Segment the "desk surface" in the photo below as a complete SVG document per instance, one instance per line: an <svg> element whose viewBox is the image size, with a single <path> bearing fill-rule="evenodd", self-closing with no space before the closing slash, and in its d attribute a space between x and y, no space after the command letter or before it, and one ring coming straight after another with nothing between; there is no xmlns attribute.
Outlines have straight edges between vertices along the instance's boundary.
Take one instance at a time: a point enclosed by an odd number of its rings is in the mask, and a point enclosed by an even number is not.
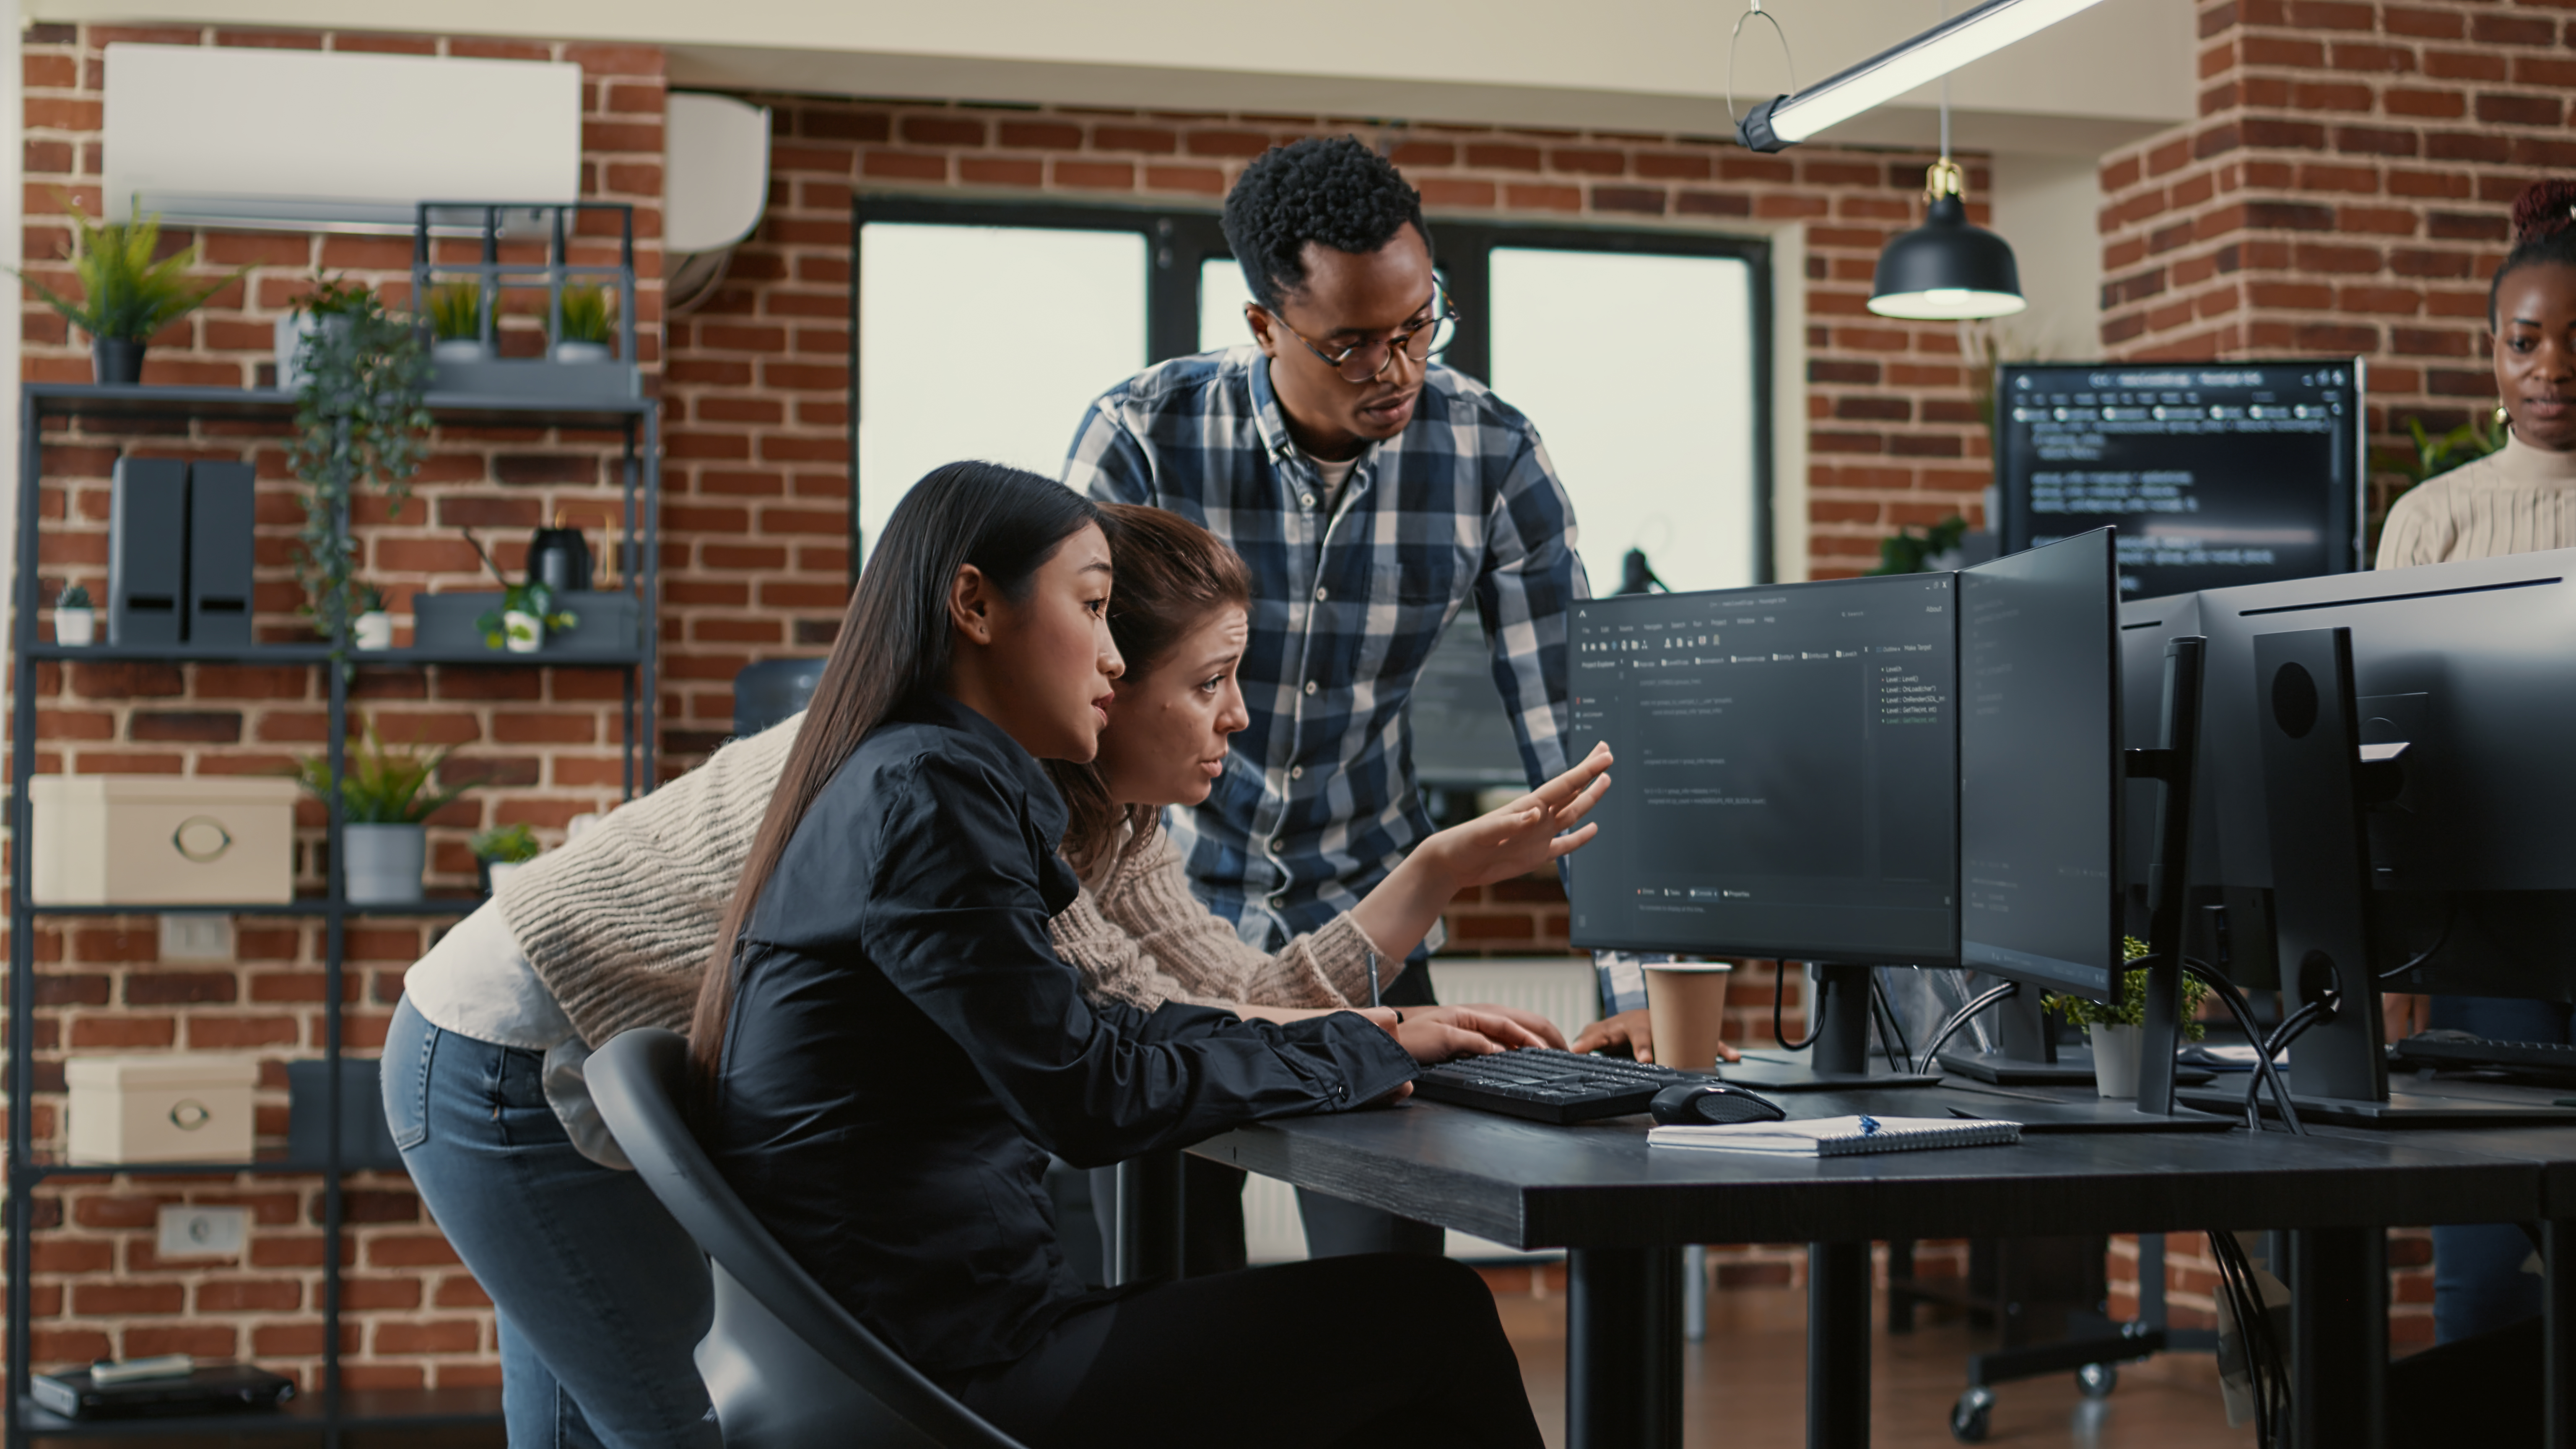
<svg viewBox="0 0 2576 1449"><path fill-rule="evenodd" d="M2543 1216L2543 1177L2563 1160L2568 1195L2556 1199L2562 1211L2576 1212L2576 1129L2519 1129L2473 1134L2044 1134L2010 1145L1808 1160L1648 1147L1642 1115L1560 1128L1435 1103L1407 1102L1391 1108L1270 1122L1220 1135L1192 1150L1214 1160L1520 1248L1642 1247L1683 1243L1845 1241L1892 1237L2027 1236L2262 1225L2283 1228L2517 1221ZM1937 1087L1896 1093L1800 1094L1792 1115L1944 1115L1951 1094ZM1992 1096L1954 1099L1992 1113Z"/></svg>

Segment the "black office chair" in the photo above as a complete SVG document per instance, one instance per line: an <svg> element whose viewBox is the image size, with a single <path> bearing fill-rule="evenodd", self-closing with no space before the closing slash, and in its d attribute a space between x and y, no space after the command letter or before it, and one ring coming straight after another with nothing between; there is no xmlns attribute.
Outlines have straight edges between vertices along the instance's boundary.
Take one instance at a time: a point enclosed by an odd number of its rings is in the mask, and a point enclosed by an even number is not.
<svg viewBox="0 0 2576 1449"><path fill-rule="evenodd" d="M585 1076L603 1119L651 1191L713 1261L715 1321L695 1354L719 1417L726 1449L802 1449L806 1446L865 1444L893 1449L1022 1449L1017 1441L990 1426L897 1356L816 1283L761 1226L718 1174L684 1123L679 1107L686 1059L685 1040L669 1031L637 1028L616 1036L586 1062Z"/></svg>
<svg viewBox="0 0 2576 1449"><path fill-rule="evenodd" d="M765 660L744 667L735 677L733 688L733 732L736 737L748 737L781 722L807 706L817 686L825 661L818 658Z"/></svg>

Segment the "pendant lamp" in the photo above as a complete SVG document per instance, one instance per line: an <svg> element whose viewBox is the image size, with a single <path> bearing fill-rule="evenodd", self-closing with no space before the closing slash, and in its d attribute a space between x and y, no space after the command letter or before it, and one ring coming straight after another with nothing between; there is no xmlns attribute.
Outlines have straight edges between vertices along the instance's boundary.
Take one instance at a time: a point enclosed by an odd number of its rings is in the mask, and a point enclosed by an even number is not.
<svg viewBox="0 0 2576 1449"><path fill-rule="evenodd" d="M1911 320L1975 320L2015 314L2025 309L2014 256L2004 238L1968 222L1964 201L1964 176L1944 150L1943 157L1927 169L1925 195L1929 207L1924 225L1891 239L1878 261L1868 310L1878 315Z"/></svg>

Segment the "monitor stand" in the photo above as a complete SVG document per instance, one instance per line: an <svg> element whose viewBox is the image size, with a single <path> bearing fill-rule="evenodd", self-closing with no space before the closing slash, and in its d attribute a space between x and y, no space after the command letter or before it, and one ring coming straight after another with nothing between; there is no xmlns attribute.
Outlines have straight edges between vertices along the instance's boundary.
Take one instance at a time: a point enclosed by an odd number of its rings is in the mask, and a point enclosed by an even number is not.
<svg viewBox="0 0 2576 1449"><path fill-rule="evenodd" d="M1936 1085L1938 1073L1895 1072L1869 1052L1871 967L1866 965L1818 964L1819 1015L1810 1046L1801 1051L1747 1051L1740 1062L1725 1064L1719 1074L1725 1082L1763 1092L1874 1090Z"/></svg>
<svg viewBox="0 0 2576 1449"><path fill-rule="evenodd" d="M2482 1125L2576 1120L2554 1090L2502 1087L2471 1093L2447 1083L2437 1092L2391 1090L2382 1031L2366 808L2395 797L2402 780L2404 745L2361 746L2349 627L2268 633L2253 639L2265 808L2271 837L2277 950L2285 982L2302 1006L2332 996L2335 1014L2306 1029L2289 1047L2285 1084L2302 1120L2379 1127ZM2179 1100L2242 1111L2242 1087L2228 1093L2188 1091Z"/></svg>

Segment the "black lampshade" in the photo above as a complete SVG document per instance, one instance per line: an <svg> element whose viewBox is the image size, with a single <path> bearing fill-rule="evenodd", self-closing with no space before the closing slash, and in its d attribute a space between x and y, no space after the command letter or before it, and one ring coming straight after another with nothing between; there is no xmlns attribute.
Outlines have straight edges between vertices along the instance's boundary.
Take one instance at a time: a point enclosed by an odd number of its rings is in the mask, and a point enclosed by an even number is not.
<svg viewBox="0 0 2576 1449"><path fill-rule="evenodd" d="M1879 315L1914 320L1969 320L2009 315L2025 309L2013 252L2002 238L1967 221L1958 168L1944 159L1927 174L1928 212L1925 225L1892 238L1878 260L1869 310Z"/></svg>

